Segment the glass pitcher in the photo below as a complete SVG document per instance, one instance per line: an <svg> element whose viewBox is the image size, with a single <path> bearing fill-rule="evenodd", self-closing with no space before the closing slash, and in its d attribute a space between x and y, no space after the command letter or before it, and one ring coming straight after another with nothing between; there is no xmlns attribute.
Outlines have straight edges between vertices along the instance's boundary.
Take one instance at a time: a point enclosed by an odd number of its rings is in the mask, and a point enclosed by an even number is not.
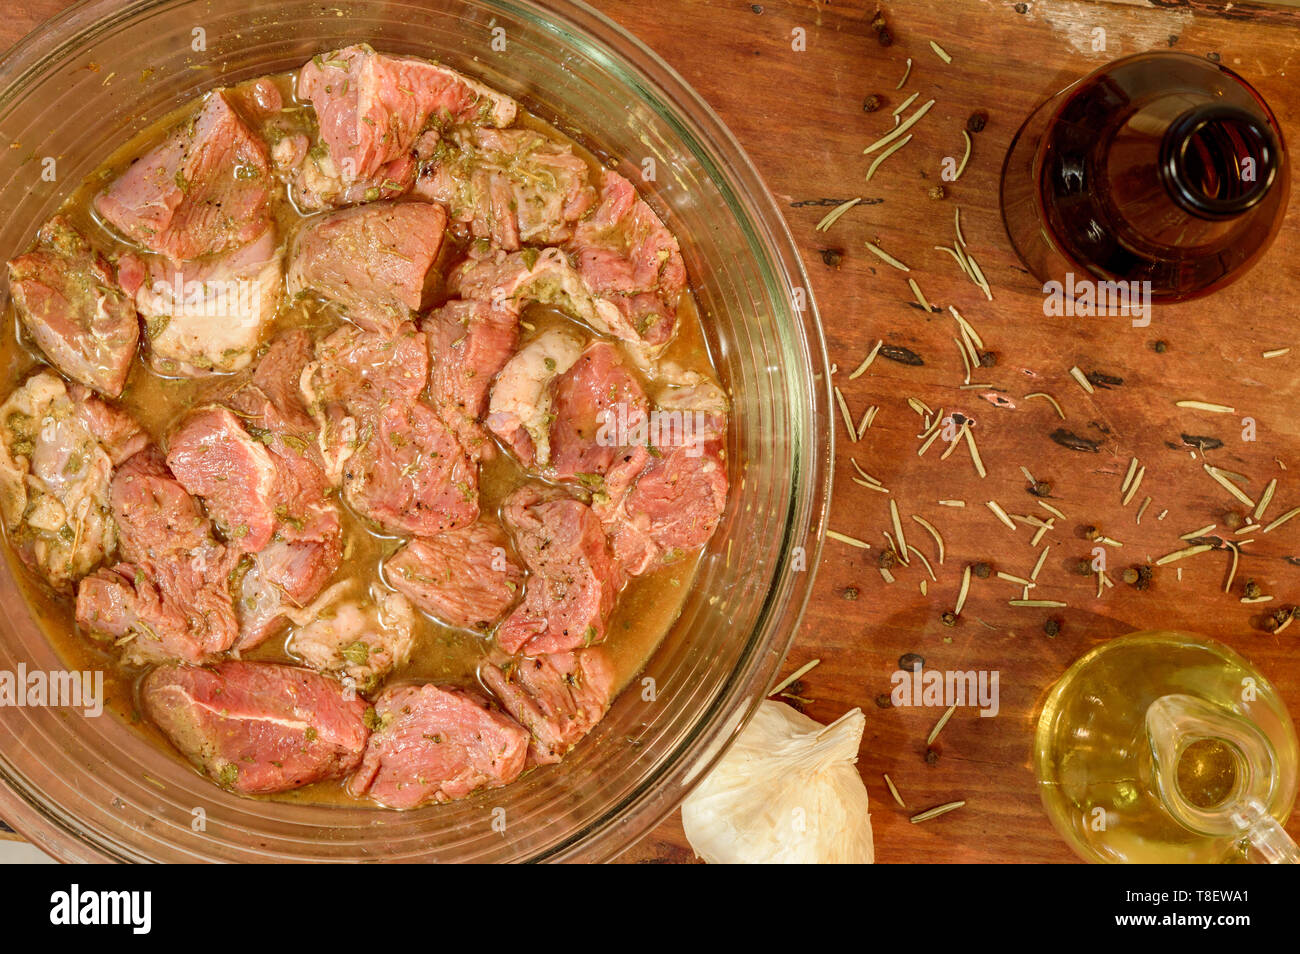
<svg viewBox="0 0 1300 954"><path fill-rule="evenodd" d="M1051 690L1040 713L1035 740L1035 769L1044 806L1055 827L1077 853L1088 861L1153 863L1298 862L1300 853L1283 828L1296 797L1298 748L1295 728L1275 688L1243 658L1218 642L1178 632L1148 631L1102 643L1074 663Z"/></svg>

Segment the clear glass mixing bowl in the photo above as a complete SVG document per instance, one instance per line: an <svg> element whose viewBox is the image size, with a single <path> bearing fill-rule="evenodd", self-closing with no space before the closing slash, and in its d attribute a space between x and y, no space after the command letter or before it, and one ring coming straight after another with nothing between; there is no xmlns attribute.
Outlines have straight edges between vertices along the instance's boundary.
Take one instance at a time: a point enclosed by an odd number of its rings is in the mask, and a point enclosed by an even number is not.
<svg viewBox="0 0 1300 954"><path fill-rule="evenodd" d="M618 698L605 720L565 761L482 797L405 813L274 803L228 796L114 717L84 718L78 710L0 707L0 815L47 852L66 860L253 861L426 860L430 861L601 860L612 858L670 813L732 740L769 685L796 631L817 565L830 483L831 440L825 351L805 275L785 224L751 162L711 110L663 61L600 14L570 0L370 0L332 4L303 0L86 0L35 32L0 61L0 198L0 257L20 252L67 193L117 145L192 96L258 75L296 68L316 53L364 40L385 51L435 57L518 98L525 105L640 181L643 159L654 158L658 176L642 188L680 240L717 362L734 399L729 451L734 482L729 505L678 621L647 666L658 692L646 702L638 682ZM57 669L62 665L32 618L7 570L0 568L0 670ZM57 182L40 178L46 156L56 157ZM193 824L202 807L207 825Z"/></svg>

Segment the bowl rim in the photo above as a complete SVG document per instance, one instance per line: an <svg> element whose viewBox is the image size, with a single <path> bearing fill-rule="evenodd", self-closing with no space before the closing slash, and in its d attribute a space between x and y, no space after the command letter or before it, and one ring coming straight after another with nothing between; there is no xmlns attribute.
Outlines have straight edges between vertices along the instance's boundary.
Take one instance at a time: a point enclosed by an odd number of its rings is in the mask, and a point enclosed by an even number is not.
<svg viewBox="0 0 1300 954"><path fill-rule="evenodd" d="M614 860L665 819L720 760L762 702L796 636L814 588L832 494L835 435L828 354L814 294L788 222L746 151L712 108L671 65L621 25L581 0L484 0L498 6L513 7L581 39L589 51L598 51L607 66L641 80L642 94L655 93L657 112L668 108L688 144L714 146L737 188L729 203L748 199L745 209L735 209L767 247L790 302L787 316L803 359L810 407L796 408L791 437L795 462L804 468L789 500L783 544L764 599L772 611L760 614L745 654L712 703L665 757L659 771L607 809L593 823L532 860L597 862ZM51 67L105 31L148 12L188 0L80 0L39 25L0 56L0 109ZM124 861L122 854L68 826L58 815L14 788L0 772L0 817L28 840L64 861ZM804 568L791 571L792 551L803 550ZM803 290L804 308L793 303L795 289ZM739 713L726 734L722 721Z"/></svg>

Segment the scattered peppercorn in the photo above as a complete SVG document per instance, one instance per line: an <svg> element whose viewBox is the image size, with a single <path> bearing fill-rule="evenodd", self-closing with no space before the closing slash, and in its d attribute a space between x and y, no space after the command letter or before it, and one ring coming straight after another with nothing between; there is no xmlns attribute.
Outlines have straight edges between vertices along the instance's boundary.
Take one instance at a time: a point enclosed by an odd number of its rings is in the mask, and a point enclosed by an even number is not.
<svg viewBox="0 0 1300 954"><path fill-rule="evenodd" d="M908 653L901 655L898 661L899 668L903 670L910 671L918 666L923 667L925 663L924 657L914 653Z"/></svg>
<svg viewBox="0 0 1300 954"><path fill-rule="evenodd" d="M1076 575L1087 576L1092 573L1091 565L1089 561L1085 559L1080 559L1075 562L1071 568Z"/></svg>
<svg viewBox="0 0 1300 954"><path fill-rule="evenodd" d="M943 200L946 196L946 189L941 185L937 184L928 189L927 194L930 199L935 200Z"/></svg>
<svg viewBox="0 0 1300 954"><path fill-rule="evenodd" d="M1222 518L1224 524L1227 528L1235 530L1243 525L1243 518L1237 511L1227 511Z"/></svg>
<svg viewBox="0 0 1300 954"><path fill-rule="evenodd" d="M873 17L870 24L872 30L878 33L886 27L886 22L883 12L877 11Z"/></svg>
<svg viewBox="0 0 1300 954"><path fill-rule="evenodd" d="M1022 15L1027 13L1029 9L1029 4L1022 2L1016 4L1014 8L1017 13Z"/></svg>
<svg viewBox="0 0 1300 954"><path fill-rule="evenodd" d="M850 601L856 601L859 597L859 588L851 586L845 588L842 592L843 599Z"/></svg>
<svg viewBox="0 0 1300 954"><path fill-rule="evenodd" d="M1051 496L1052 486L1049 481L1041 480L1036 480L1028 489L1030 494L1037 497L1043 498Z"/></svg>
<svg viewBox="0 0 1300 954"><path fill-rule="evenodd" d="M751 4L751 11L756 14L761 15L764 11L763 5L758 4Z"/></svg>
<svg viewBox="0 0 1300 954"><path fill-rule="evenodd" d="M1153 349L1156 353L1163 354L1168 350L1168 344L1163 340L1157 340L1152 345Z"/></svg>
<svg viewBox="0 0 1300 954"><path fill-rule="evenodd" d="M1138 575L1138 579L1134 586L1137 590L1142 591L1149 589L1153 576L1153 568L1149 565L1140 565L1136 567Z"/></svg>
<svg viewBox="0 0 1300 954"><path fill-rule="evenodd" d="M883 28L877 32L878 40L881 46L888 47L892 45L893 39L891 32L887 28Z"/></svg>
<svg viewBox="0 0 1300 954"><path fill-rule="evenodd" d="M1134 567L1129 567L1124 570L1122 574L1122 579L1126 584L1133 585L1139 581L1140 577L1138 570Z"/></svg>
<svg viewBox="0 0 1300 954"><path fill-rule="evenodd" d="M930 765L936 764L940 757L940 751L934 746L929 746L925 754L925 762Z"/></svg>
<svg viewBox="0 0 1300 954"><path fill-rule="evenodd" d="M986 127L988 118L988 113L982 110L977 110L970 115L966 123L966 128L969 133L979 133Z"/></svg>
<svg viewBox="0 0 1300 954"><path fill-rule="evenodd" d="M1257 582L1252 579L1247 581L1244 588L1244 596L1249 599L1254 599L1262 596L1262 589Z"/></svg>
<svg viewBox="0 0 1300 954"><path fill-rule="evenodd" d="M941 614L940 619L943 625L950 628L955 626L957 621L956 615L950 611L946 611Z"/></svg>
<svg viewBox="0 0 1300 954"><path fill-rule="evenodd" d="M863 106L863 111L869 113L877 111L883 104L882 97L877 94L871 94L864 99Z"/></svg>
<svg viewBox="0 0 1300 954"><path fill-rule="evenodd" d="M1044 632L1050 638L1054 638L1061 632L1062 626L1059 620L1052 618L1048 618L1044 623Z"/></svg>
<svg viewBox="0 0 1300 954"><path fill-rule="evenodd" d="M827 248L823 248L819 250L823 263L829 267L838 269L842 263L843 255L843 251L839 249Z"/></svg>
<svg viewBox="0 0 1300 954"><path fill-rule="evenodd" d="M980 562L972 565L972 572L975 577L982 579L986 579L990 577L993 571L991 565L986 562Z"/></svg>
<svg viewBox="0 0 1300 954"><path fill-rule="evenodd" d="M892 707L892 699L890 693L881 693L876 696L874 702L877 707L883 709L887 709Z"/></svg>
<svg viewBox="0 0 1300 954"><path fill-rule="evenodd" d="M881 569L892 569L898 562L897 557L892 550L882 550L878 557L878 564Z"/></svg>
<svg viewBox="0 0 1300 954"><path fill-rule="evenodd" d="M1102 535L1095 526L1088 525L1081 528L1084 538L1090 540L1095 540Z"/></svg>

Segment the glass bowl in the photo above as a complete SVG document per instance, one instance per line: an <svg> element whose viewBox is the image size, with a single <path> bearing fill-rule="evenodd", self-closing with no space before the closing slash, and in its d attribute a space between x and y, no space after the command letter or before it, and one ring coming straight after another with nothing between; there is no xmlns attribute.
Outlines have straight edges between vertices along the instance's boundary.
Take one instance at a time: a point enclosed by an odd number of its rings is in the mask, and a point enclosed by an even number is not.
<svg viewBox="0 0 1300 954"><path fill-rule="evenodd" d="M316 53L365 40L385 52L432 56L511 95L634 179L680 241L715 359L735 404L728 449L733 481L728 507L678 619L641 676L619 698L605 719L562 763L540 769L506 788L447 804L402 813L243 799L220 790L115 716L90 718L73 709L0 707L0 815L36 844L60 859L95 861L498 861L611 859L669 814L733 739L767 690L797 629L817 565L830 488L829 388L825 350L806 276L781 215L748 158L718 118L672 69L627 33L583 4L562 0L363 0L333 4L284 0L85 0L27 37L0 62L1 195L0 254L7 259L22 250L71 189L115 147L180 104L215 87L298 67ZM0 670L57 670L63 666L30 614L9 571L0 567ZM43 180L44 157L55 157L56 182Z"/></svg>

